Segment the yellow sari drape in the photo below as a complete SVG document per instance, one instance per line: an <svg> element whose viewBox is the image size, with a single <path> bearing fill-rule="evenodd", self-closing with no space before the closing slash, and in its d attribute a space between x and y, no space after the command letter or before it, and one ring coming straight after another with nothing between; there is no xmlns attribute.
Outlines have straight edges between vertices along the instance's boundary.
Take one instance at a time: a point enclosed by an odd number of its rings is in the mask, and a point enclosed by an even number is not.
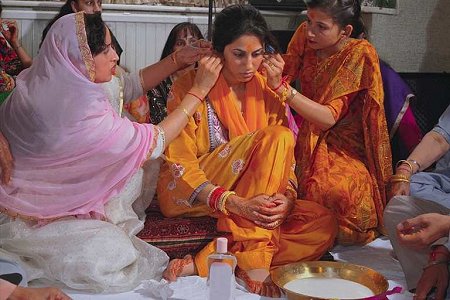
<svg viewBox="0 0 450 300"><path fill-rule="evenodd" d="M323 61L319 61L315 51L307 46L305 22L297 30L289 44L287 53L284 57L286 62L285 73L299 79L302 93L307 97L329 108L337 122L331 129L324 131L305 119L300 127L295 153L297 162L297 176L299 180L299 196L322 204L336 212L339 224L338 241L343 244L366 243L374 239L382 229L382 214L387 200L386 186L392 171L390 146L383 103L384 95L378 57L372 45L365 40L350 39L343 49Z"/></svg>
<svg viewBox="0 0 450 300"><path fill-rule="evenodd" d="M330 211L315 203L298 200L292 214L281 226L274 230L268 230L261 228L244 218L234 215L227 216L213 212L204 204L195 201L195 195L206 181L236 192L238 196L248 199L259 194L284 193L291 186L289 182L296 182L293 168L295 139L286 126L285 108L274 93L268 88L264 78L258 74L247 84L245 98L242 102L243 112L238 109L233 96L222 74L208 96L208 100L202 103L183 131L166 149L167 162L163 164L158 185L158 194L161 210L167 216L193 216L210 215L218 218L217 230L225 234L230 241L229 248L237 257L239 267L245 270L260 268L268 269L283 264L300 260L317 259L332 245L337 229ZM192 85L195 73L191 72L185 75L174 83L168 103L168 110L173 112ZM209 243L195 258L196 266L201 276L207 276L207 256L214 251L214 243ZM219 127L227 135L219 139ZM220 144L214 145L215 140L221 140ZM215 123L214 115L218 116Z"/></svg>

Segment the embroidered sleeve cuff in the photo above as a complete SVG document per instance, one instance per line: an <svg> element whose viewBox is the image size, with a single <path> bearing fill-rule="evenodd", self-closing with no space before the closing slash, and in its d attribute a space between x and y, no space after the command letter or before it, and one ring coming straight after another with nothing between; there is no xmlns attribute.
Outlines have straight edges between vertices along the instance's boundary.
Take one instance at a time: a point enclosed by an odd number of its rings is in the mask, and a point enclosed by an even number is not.
<svg viewBox="0 0 450 300"><path fill-rule="evenodd" d="M155 141L156 145L151 152L150 157L149 155L148 159L156 159L160 157L163 153L165 149L165 135L164 131L161 127L157 126L155 126L156 142Z"/></svg>
<svg viewBox="0 0 450 300"><path fill-rule="evenodd" d="M198 186L193 192L190 197L188 201L190 205L193 205L198 195L209 183L211 182L207 181Z"/></svg>

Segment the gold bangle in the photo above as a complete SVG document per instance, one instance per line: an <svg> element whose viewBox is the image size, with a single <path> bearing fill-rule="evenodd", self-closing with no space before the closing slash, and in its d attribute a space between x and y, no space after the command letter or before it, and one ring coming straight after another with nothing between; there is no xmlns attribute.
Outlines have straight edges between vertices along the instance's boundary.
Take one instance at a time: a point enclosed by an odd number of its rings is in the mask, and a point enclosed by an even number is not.
<svg viewBox="0 0 450 300"><path fill-rule="evenodd" d="M283 84L284 88L280 96L281 96L281 99L280 99L282 103L285 103L286 102L289 91L288 87L284 85Z"/></svg>
<svg viewBox="0 0 450 300"><path fill-rule="evenodd" d="M411 163L412 162L410 162L406 160L399 160L396 165L396 170L401 164L405 164L409 166L411 171L411 174L415 172L413 172L413 167Z"/></svg>
<svg viewBox="0 0 450 300"><path fill-rule="evenodd" d="M219 201L218 209L224 214L228 216L229 214L229 213L225 206L226 206L226 202L231 195L236 195L236 193L232 191L226 191L221 197L221 198Z"/></svg>
<svg viewBox="0 0 450 300"><path fill-rule="evenodd" d="M179 109L179 110L183 112L186 116L189 123L189 121L191 116L190 115L186 108L185 108L181 106L177 108Z"/></svg>
<svg viewBox="0 0 450 300"><path fill-rule="evenodd" d="M411 163L416 165L418 168L417 172L418 171L420 171L421 167L421 165L415 160L411 159L407 159L407 161Z"/></svg>
<svg viewBox="0 0 450 300"><path fill-rule="evenodd" d="M410 181L406 179L391 179L390 181L391 183L404 182L409 183Z"/></svg>
<svg viewBox="0 0 450 300"><path fill-rule="evenodd" d="M409 180L410 178L410 177L404 174L394 174L396 175L392 175L390 178L391 180L396 179L400 179Z"/></svg>

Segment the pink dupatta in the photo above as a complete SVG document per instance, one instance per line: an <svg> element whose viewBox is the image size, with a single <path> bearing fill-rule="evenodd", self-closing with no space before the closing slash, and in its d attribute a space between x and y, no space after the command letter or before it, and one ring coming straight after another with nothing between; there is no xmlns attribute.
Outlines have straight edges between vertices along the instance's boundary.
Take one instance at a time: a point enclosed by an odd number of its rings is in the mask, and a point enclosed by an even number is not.
<svg viewBox="0 0 450 300"><path fill-rule="evenodd" d="M14 168L11 181L8 185L0 185L0 210L12 216L30 217L34 219L50 219L69 216L102 218L104 212L104 204L123 189L128 180L139 168L155 145L155 134L153 125L133 123L120 117L112 108L102 87L93 81L95 77L95 69L94 62L87 43L83 12L62 17L51 28L32 66L18 75L16 88L8 99L0 108L0 129L9 142L14 159Z"/></svg>

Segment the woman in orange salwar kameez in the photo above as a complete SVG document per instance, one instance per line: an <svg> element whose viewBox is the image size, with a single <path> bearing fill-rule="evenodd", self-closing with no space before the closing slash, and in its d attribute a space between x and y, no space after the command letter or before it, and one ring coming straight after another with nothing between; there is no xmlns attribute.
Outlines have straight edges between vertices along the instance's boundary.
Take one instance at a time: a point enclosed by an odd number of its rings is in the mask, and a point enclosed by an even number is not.
<svg viewBox="0 0 450 300"><path fill-rule="evenodd" d="M279 291L270 280L270 270L275 267L297 261L318 259L333 243L337 230L336 221L327 209L313 202L296 200L296 179L294 173L294 150L295 142L292 134L286 126L285 106L280 102L279 98L268 86L264 77L257 72L264 58L264 43L271 38L266 23L260 13L251 6L236 5L225 8L215 19L213 41L214 49L222 57L224 66L215 85L209 92L181 135L169 145L165 153L168 160L162 167L157 189L162 212L167 216L199 216L210 215L218 218L217 230L225 233L229 241L229 249L237 258L238 263L237 276L243 279L250 291L269 296L279 296ZM195 256L195 268L189 257L182 260L173 260L164 274L165 278L173 281L177 276L197 273L201 276L208 275L207 256L215 251L213 241ZM194 70L175 81L168 102L169 111L174 109L193 84ZM224 201L216 207L211 203L219 193Z"/></svg>
<svg viewBox="0 0 450 300"><path fill-rule="evenodd" d="M287 102L303 119L300 125L295 154L297 162L297 176L299 180L299 197L319 203L335 211L339 224L338 242L342 244L362 244L372 241L382 230L382 215L386 202L386 184L392 172L390 147L383 105L383 90L378 58L375 48L365 40L359 40L351 38L355 33L353 28L361 28L360 22L360 2L352 0L333 1L323 0L309 0L307 13L308 21L300 25L290 42L285 59L284 73L291 79L298 78L301 86L301 94L286 84L273 85L278 94L287 93ZM283 62L280 57L275 57L270 60L273 65L282 68ZM269 70L269 76L279 70Z"/></svg>

